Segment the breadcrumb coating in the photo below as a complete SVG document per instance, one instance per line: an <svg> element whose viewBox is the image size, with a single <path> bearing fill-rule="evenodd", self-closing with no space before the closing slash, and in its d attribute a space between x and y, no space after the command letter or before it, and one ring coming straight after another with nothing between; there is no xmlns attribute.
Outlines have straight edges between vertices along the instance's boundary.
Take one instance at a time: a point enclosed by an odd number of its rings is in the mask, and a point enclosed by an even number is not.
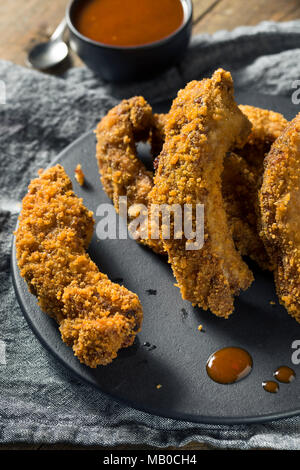
<svg viewBox="0 0 300 470"><path fill-rule="evenodd" d="M137 295L129 291L124 287L110 281L106 275L101 273L86 251L92 236L94 223L93 214L83 204L82 199L78 198L72 190L72 184L61 165L57 165L40 173L39 177L31 182L26 195L23 200L16 237L17 259L21 274L27 282L30 292L36 296L41 309L56 320L59 324L63 341L73 348L74 353L81 362L91 367L108 364L115 358L120 348L130 346L141 327L142 319L142 309Z"/></svg>
<svg viewBox="0 0 300 470"><path fill-rule="evenodd" d="M239 154L247 161L253 171L256 170L261 175L263 171L264 161L265 156L266 156L275 140L279 137L289 122L281 114L273 111L247 105L239 105L240 110L245 114L252 124L252 128L246 143L244 147L239 150Z"/></svg>
<svg viewBox="0 0 300 470"><path fill-rule="evenodd" d="M214 73L212 79L191 82L179 92L167 117L165 128L166 139L160 156L154 180L155 184L150 195L153 204L178 204L182 207L186 204L204 204L205 216L205 240L203 248L196 250L186 250L186 239L164 239L163 242L183 298L205 309L209 308L216 315L227 318L233 311L234 295L249 287L253 279L252 274L235 248L228 224L222 196L221 177L223 169L223 160L227 152L234 146L240 147L244 145L251 128L250 123L235 103L233 95L233 83L230 73L220 69Z"/></svg>
<svg viewBox="0 0 300 470"><path fill-rule="evenodd" d="M153 126L150 133L149 137L149 141L151 148L152 156L155 158L154 163L154 168L156 169L158 165L158 157L162 149L165 138L165 127L167 120L167 114L159 114L155 113L153 116Z"/></svg>
<svg viewBox="0 0 300 470"><path fill-rule="evenodd" d="M269 151L272 144L285 128L287 124L286 119L279 113L247 105L239 105L241 110L251 122L252 128L246 143L242 149L236 149L224 159L224 169L222 177L222 192L229 224L235 244L242 256L248 256L256 262L263 269L274 270L274 265L269 258L259 235L259 217L258 192L262 182L263 164L265 156ZM156 157L154 161L154 167L158 167L158 156L161 151L165 137L164 129L167 118L167 114L154 114L154 126L149 137L153 156Z"/></svg>
<svg viewBox="0 0 300 470"><path fill-rule="evenodd" d="M265 168L260 195L260 205L262 221L262 227L261 234L270 257L274 260L276 267L274 273L277 292L280 301L285 307L290 315L300 322L300 220L299 216L300 184L300 112L288 125L272 146L270 151L265 160Z"/></svg>
<svg viewBox="0 0 300 470"><path fill-rule="evenodd" d="M273 143L286 127L287 123L286 119L279 113L251 106L242 105L238 106L252 123L252 129L244 148L234 150L238 155L232 155L225 159L223 177L223 195L230 226L236 246L242 255L247 255L256 262L263 270L274 270L275 266L273 260L269 258L259 234L260 220L258 194L262 181L264 158L269 151Z"/></svg>
<svg viewBox="0 0 300 470"><path fill-rule="evenodd" d="M271 264L263 243L258 234L257 223L257 216L258 186L257 175L252 171L247 163L241 156L232 152L226 157L222 179L222 191L226 213L227 214L229 227L233 237L235 245L242 256L248 256L259 264L262 269L271 269Z"/></svg>
<svg viewBox="0 0 300 470"><path fill-rule="evenodd" d="M85 180L85 176L82 169L81 164L78 164L75 169L75 178L81 187L82 185L83 187Z"/></svg>
<svg viewBox="0 0 300 470"><path fill-rule="evenodd" d="M145 141L149 138L149 134L153 124L153 116L151 106L147 103L143 97L135 97L123 101L118 105L109 111L107 115L101 120L96 129L97 143L97 151L96 155L101 176L101 181L104 189L107 194L112 200L116 211L119 212L119 196L126 196L128 207L141 204L145 206L150 212L149 203L149 193L153 185L153 173L147 170L141 161L137 158L136 142L141 141ZM158 253L164 253L163 246L160 239L149 239L147 231L144 235L145 239L140 238L138 241L148 246ZM129 221L136 217L137 213L133 211L133 216L129 216Z"/></svg>

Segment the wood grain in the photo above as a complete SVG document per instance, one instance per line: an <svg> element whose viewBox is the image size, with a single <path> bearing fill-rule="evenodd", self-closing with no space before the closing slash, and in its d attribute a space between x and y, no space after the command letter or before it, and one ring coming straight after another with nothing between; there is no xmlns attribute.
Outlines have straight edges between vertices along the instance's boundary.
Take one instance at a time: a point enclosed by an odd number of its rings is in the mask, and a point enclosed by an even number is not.
<svg viewBox="0 0 300 470"><path fill-rule="evenodd" d="M0 2L0 58L14 62L21 65L26 65L27 52L35 43L46 40L51 34L63 16L68 0L7 0ZM212 33L220 29L232 29L240 25L253 25L263 20L287 21L291 19L300 18L300 0L253 0L246 2L242 0L193 0L194 10L194 20L193 33ZM75 54L71 54L68 66L77 66L82 64L80 60Z"/></svg>
<svg viewBox="0 0 300 470"><path fill-rule="evenodd" d="M208 13L213 10L213 8L222 0L193 0L193 15L194 25Z"/></svg>
<svg viewBox="0 0 300 470"><path fill-rule="evenodd" d="M45 40L49 37L64 15L66 0L50 0L45 1L35 0L8 0L0 2L0 59L9 60L22 65L26 63L27 52L34 43Z"/></svg>
<svg viewBox="0 0 300 470"><path fill-rule="evenodd" d="M269 0L271 1L259 0L244 1L238 0L221 0L214 5L211 9L194 24L193 34L202 33L212 33L221 29L231 30L238 26L245 25L255 25L262 21L268 20L279 21L285 21L300 18L300 4L299 0Z"/></svg>

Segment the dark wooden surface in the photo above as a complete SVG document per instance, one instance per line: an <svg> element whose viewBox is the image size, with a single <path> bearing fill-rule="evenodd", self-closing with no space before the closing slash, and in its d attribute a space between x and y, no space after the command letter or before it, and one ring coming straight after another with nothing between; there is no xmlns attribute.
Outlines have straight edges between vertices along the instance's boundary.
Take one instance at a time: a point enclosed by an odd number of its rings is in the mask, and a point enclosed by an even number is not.
<svg viewBox="0 0 300 470"><path fill-rule="evenodd" d="M51 34L63 16L67 2L67 0L5 0L0 2L0 59L9 60L21 65L26 65L27 52L35 43L47 39ZM241 0L193 0L194 11L193 34L212 33L221 29L231 30L237 26L246 25L254 25L264 20L285 21L300 18L300 0L253 0L249 1ZM80 449L85 447L62 444L54 445L40 445L13 444L9 445L0 445L0 449ZM191 443L183 448L191 449L210 450L207 445L196 443ZM81 61L72 53L70 60L70 66L76 66L81 65ZM114 449L151 449L147 446L119 446ZM103 449L100 445L92 449Z"/></svg>
<svg viewBox="0 0 300 470"><path fill-rule="evenodd" d="M12 61L25 66L27 52L34 43L44 40L51 34L63 16L67 4L67 0L5 0L0 2L0 58ZM241 0L193 0L194 8L194 33L212 33L220 29L226 29L230 30L241 25L254 25L263 20L285 21L293 19L300 18L300 0L253 0L249 1ZM80 61L76 56L72 55L71 65L81 65Z"/></svg>

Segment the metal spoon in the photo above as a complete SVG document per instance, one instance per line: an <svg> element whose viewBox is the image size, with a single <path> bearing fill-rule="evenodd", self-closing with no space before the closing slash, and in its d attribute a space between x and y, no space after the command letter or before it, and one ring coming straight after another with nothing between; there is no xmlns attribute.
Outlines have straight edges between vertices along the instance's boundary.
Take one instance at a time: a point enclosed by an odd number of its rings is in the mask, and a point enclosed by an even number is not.
<svg viewBox="0 0 300 470"><path fill-rule="evenodd" d="M37 69L42 70L50 68L60 63L67 57L68 53L68 48L67 44L63 41L63 37L66 27L66 21L67 20L63 19L50 38L48 42L36 44L33 48L28 54L28 61L30 65Z"/></svg>

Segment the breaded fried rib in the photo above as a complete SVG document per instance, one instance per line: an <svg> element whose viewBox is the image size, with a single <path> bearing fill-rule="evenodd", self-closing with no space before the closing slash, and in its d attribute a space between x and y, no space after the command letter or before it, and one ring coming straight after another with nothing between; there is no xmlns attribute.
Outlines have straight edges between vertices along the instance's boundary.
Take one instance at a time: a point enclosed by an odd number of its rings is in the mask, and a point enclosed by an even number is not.
<svg viewBox="0 0 300 470"><path fill-rule="evenodd" d="M274 266L267 254L258 232L259 219L258 192L262 182L263 164L264 158L273 143L287 125L286 119L279 113L247 105L239 105L241 110L251 122L252 128L246 143L242 149L236 149L224 159L224 169L222 177L222 192L229 224L235 244L242 256L248 256L259 264L262 269L274 270ZM157 157L161 151L165 137L164 127L168 115L160 114L154 114L154 127L150 135L150 141L153 156ZM155 158L154 165L158 166L158 158Z"/></svg>
<svg viewBox="0 0 300 470"><path fill-rule="evenodd" d="M73 348L74 353L81 362L91 367L108 364L116 357L119 349L131 345L142 324L142 309L137 295L123 287L110 281L106 275L101 273L85 251L92 237L94 222L92 212L85 208L82 202L72 191L72 185L62 166L57 165L42 172L39 177L31 182L27 193L23 200L16 237L17 259L21 274L27 282L29 289L37 298L41 309L55 319L59 324L63 341Z"/></svg>
<svg viewBox="0 0 300 470"><path fill-rule="evenodd" d="M205 217L205 240L203 248L199 250L186 250L186 238L178 239L172 238L162 240L183 298L205 309L209 308L215 314L226 318L232 313L234 297L242 289L248 288L254 277L235 248L228 224L222 197L221 178L223 167L223 160L230 147L244 145L251 127L249 122L235 103L233 95L233 83L230 73L220 69L214 73L213 78L189 83L178 95L174 101L166 121L165 130L166 136L154 180L155 184L150 195L152 204L178 204L182 207L186 204L204 204Z"/></svg>
<svg viewBox="0 0 300 470"><path fill-rule="evenodd" d="M162 149L165 138L165 127L167 120L168 114L163 114L153 113L153 125L149 137L149 142L151 147L152 155L155 158L154 163L154 169L158 164L158 157Z"/></svg>
<svg viewBox="0 0 300 470"><path fill-rule="evenodd" d="M261 233L267 250L270 256L274 261L276 268L274 272L277 292L280 301L286 308L290 315L300 322L300 219L299 214L300 192L300 112L275 142L265 160L265 168L260 195L260 205L262 221L262 228Z"/></svg>
<svg viewBox="0 0 300 470"><path fill-rule="evenodd" d="M242 256L248 256L259 264L262 269L271 269L271 264L263 243L258 233L257 224L258 223L257 216L258 188L259 184L256 172L252 171L248 163L238 154L232 152L225 158L224 165L224 170L222 176L222 193L229 226L236 247Z"/></svg>
<svg viewBox="0 0 300 470"><path fill-rule="evenodd" d="M135 97L124 101L109 111L107 115L101 120L96 129L97 143L97 158L103 187L108 196L112 199L117 212L119 212L119 196L126 196L128 207L141 204L148 208L149 202L148 196L153 184L153 173L147 170L141 161L138 159L136 149L136 142L148 139L150 131L153 125L152 107L145 101L143 97ZM150 247L155 251L162 254L164 251L161 240L149 239L146 238L137 240Z"/></svg>
<svg viewBox="0 0 300 470"><path fill-rule="evenodd" d="M258 192L261 186L264 159L272 144L281 133L287 125L287 121L281 114L252 106L240 105L239 107L252 124L252 129L244 148L233 150L239 155L230 155L224 162L223 182L222 191L229 223L236 246L242 255L246 255L253 259L263 269L273 270L275 266L267 254L259 234L260 217L259 213Z"/></svg>

